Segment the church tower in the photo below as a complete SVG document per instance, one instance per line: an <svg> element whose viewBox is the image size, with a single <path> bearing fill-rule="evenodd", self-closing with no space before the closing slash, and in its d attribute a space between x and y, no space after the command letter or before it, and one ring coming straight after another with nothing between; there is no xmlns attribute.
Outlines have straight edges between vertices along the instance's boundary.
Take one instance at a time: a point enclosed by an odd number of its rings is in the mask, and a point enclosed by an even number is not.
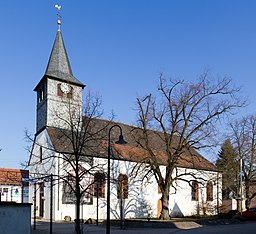
<svg viewBox="0 0 256 234"><path fill-rule="evenodd" d="M35 88L34 91L37 92L37 103L36 126L36 133L42 130L47 126L63 128L67 128L66 121L67 123L72 109L77 111L81 117L82 113L82 92L85 85L78 80L74 77L72 71L64 43L60 28L61 23L59 13L58 15L58 29L51 53L46 70L44 75L40 81Z"/></svg>

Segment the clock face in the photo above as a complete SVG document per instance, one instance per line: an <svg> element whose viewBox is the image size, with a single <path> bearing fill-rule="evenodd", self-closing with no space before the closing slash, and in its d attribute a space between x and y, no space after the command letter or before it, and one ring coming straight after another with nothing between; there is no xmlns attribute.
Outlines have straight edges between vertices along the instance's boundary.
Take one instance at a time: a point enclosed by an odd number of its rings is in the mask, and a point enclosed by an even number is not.
<svg viewBox="0 0 256 234"><path fill-rule="evenodd" d="M70 92L70 86L66 83L62 83L60 87L61 91L66 94Z"/></svg>

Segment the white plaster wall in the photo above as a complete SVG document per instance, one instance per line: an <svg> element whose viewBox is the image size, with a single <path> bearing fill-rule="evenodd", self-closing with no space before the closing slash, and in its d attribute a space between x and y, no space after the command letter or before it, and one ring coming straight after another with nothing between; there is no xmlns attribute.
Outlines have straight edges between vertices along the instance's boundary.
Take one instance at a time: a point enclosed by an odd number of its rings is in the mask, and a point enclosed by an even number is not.
<svg viewBox="0 0 256 234"><path fill-rule="evenodd" d="M218 172L204 171L200 171L193 169L178 168L179 173L183 173L185 172L192 175L183 176L183 179L190 180L197 180L199 184L199 197L198 201L191 201L191 187L187 182L183 181L179 181L175 182L176 191L172 188L170 196L170 212L172 216L175 216L180 214L186 216L196 215L198 212L203 215L203 206L206 210L206 213L210 215L211 214L217 214L217 198L219 198L219 203L221 203L221 190L220 185L218 186L216 181ZM206 201L206 187L207 181L213 181L213 201ZM219 191L219 197L217 196Z"/></svg>
<svg viewBox="0 0 256 234"><path fill-rule="evenodd" d="M175 171L173 177L177 174L187 173L192 175L183 176L183 179L192 180L198 179L199 185L199 201L191 201L191 188L187 182L181 180L174 183L176 190L172 188L170 194L170 203L169 201L170 214L174 216L181 214L185 216L196 215L199 207L207 206L216 208L214 210L209 209L208 214L216 213L217 199L217 188L219 185L219 199L221 198L221 183L217 186L216 180L217 176L217 172L204 171L200 171L192 169L179 168L177 173ZM124 204L125 218L142 217L147 217L148 213L152 217L157 217L158 207L158 200L162 197L158 192L158 186L153 176L147 181L142 182L140 176L136 176L131 172L136 163L127 161L115 160L111 160L111 181L113 181L118 178L119 173L127 174L129 183L129 192L128 199L125 199ZM75 217L75 205L71 204L62 204L62 192L63 190L61 182L56 182L54 188L54 219L59 220L63 220L65 216L70 216L73 220ZM120 215L120 202L117 198L117 183L111 182L111 218L115 219L119 219ZM85 204L81 206L81 218L87 219L90 218L96 218L96 198L93 196L93 204L89 205ZM213 188L214 198L212 202L206 202L206 184L208 180L212 181L214 186ZM106 198L99 198L99 219L106 219ZM49 193L49 185L46 184L45 193L45 218L49 218L49 204L50 200ZM49 165L41 165L42 168L50 170L50 164L54 174L58 174L58 163L63 163L60 161L49 161ZM107 160L94 158L94 164L100 164L104 171L107 171ZM47 134L43 132L37 136L40 143L48 140ZM164 172L165 167L161 167L162 172ZM219 206L221 204L221 200L219 200ZM105 195L108 193L105 189ZM141 175L143 175L143 171L141 171Z"/></svg>
<svg viewBox="0 0 256 234"><path fill-rule="evenodd" d="M39 201L40 193L40 189L38 184L42 182L45 184L44 191L44 217L49 219L50 215L49 203L50 199L49 184L49 178L43 178L51 173L55 174L56 166L54 155L55 157L55 152L51 150L52 148L52 144L48 134L46 130L44 130L36 136L35 142L32 150L29 167L31 182L30 180L29 193L29 202L32 203L32 216L34 216L34 208L36 208L36 216L39 216L40 204L40 199ZM43 146L42 150L42 154L43 158L41 164L40 161L39 154L40 146ZM34 192L36 189L36 206L34 207L35 203L34 196ZM36 188L34 187L36 183Z"/></svg>
<svg viewBox="0 0 256 234"><path fill-rule="evenodd" d="M73 97L74 98L70 99L66 97L65 96L61 97L57 95L57 85L62 82L50 79L48 81L47 106L47 125L50 126L58 127L63 128L69 128L68 124L64 121L61 119L68 120L69 124L70 122L70 112L71 114L76 116L72 116L72 120L81 118L82 110L82 88L78 86L73 85L69 85L73 87Z"/></svg>
<svg viewBox="0 0 256 234"><path fill-rule="evenodd" d="M22 201L22 193L23 195L23 201L24 203L28 203L28 187L23 187L23 193L22 190L22 186L20 185L0 185L0 191L2 191L0 195L1 197L1 201L11 201L19 203L23 202ZM5 189L8 189L8 192L4 192Z"/></svg>

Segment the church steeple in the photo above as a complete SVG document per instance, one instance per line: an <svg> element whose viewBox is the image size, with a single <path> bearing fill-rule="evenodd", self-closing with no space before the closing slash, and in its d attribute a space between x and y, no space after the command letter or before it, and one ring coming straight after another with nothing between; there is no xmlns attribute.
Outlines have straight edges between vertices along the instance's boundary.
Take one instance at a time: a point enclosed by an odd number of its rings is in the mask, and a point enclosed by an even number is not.
<svg viewBox="0 0 256 234"><path fill-rule="evenodd" d="M60 31L58 31L55 39L51 54L49 60L46 70L45 75L63 79L68 80L73 80L74 78L72 71L67 54L64 44L62 36Z"/></svg>
<svg viewBox="0 0 256 234"><path fill-rule="evenodd" d="M68 57L65 47L61 32L61 31L58 30L54 43L50 57L48 63L45 74L47 76L53 77L69 82L78 84L83 85L83 84L74 77L72 71Z"/></svg>
<svg viewBox="0 0 256 234"><path fill-rule="evenodd" d="M58 29L53 46L51 53L46 70L45 75L48 76L60 79L66 82L80 85L84 87L84 85L78 80L74 77L72 71L68 57L64 43L62 35L60 28L61 24L61 19L60 12L61 6L57 5L55 5L55 9L56 7L58 11L57 17L58 15L57 25L58 23Z"/></svg>
<svg viewBox="0 0 256 234"><path fill-rule="evenodd" d="M72 71L68 57L65 47L60 27L61 24L59 12L58 13L58 29L48 63L46 70L44 75L40 81L34 89L37 93L37 132L39 132L48 126L64 128L68 127L64 125L64 120L69 118L68 114L71 108L79 112L79 115L82 115L82 92L85 85L75 78ZM60 6L55 7L60 11ZM61 118L57 117L61 116Z"/></svg>

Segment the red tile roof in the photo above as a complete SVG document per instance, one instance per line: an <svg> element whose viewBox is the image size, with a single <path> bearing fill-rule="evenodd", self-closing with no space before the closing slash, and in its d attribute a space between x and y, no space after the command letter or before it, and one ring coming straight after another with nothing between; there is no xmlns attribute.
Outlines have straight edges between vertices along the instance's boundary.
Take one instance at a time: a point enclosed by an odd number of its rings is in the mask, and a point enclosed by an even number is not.
<svg viewBox="0 0 256 234"><path fill-rule="evenodd" d="M149 158L147 151L139 146L135 138L141 137L141 129L136 128L132 126L120 123L118 123L122 128L124 137L128 144L124 145L113 144L113 151L111 156L118 159L136 162L142 162L147 163ZM85 148L87 149L82 153L86 155L105 158L107 157L107 149L108 131L110 126L113 126L114 122L109 125L109 122L105 120L99 119L93 119L93 127L98 130L104 126L108 125L108 127L101 132L99 137L93 141L87 142ZM184 152L181 155L176 163L177 167L192 168L202 170L217 171L215 165L210 162L202 156L194 149L192 147L189 150L184 148ZM53 145L56 151L62 153L73 153L72 145L69 139L68 134L68 130L58 129L60 128L47 127L47 130ZM150 133L150 143L152 147L157 153L157 160L160 165L166 165L168 161L168 157L165 153L165 144L162 139L161 132L153 131L153 129ZM114 129L111 132L111 140L118 140L119 133L119 129ZM178 140L178 136L177 139L174 139L174 145Z"/></svg>
<svg viewBox="0 0 256 234"><path fill-rule="evenodd" d="M21 185L22 183L22 178L28 178L29 176L29 171L27 170L16 169L4 168L0 168L0 185L8 185L6 184L13 185Z"/></svg>

